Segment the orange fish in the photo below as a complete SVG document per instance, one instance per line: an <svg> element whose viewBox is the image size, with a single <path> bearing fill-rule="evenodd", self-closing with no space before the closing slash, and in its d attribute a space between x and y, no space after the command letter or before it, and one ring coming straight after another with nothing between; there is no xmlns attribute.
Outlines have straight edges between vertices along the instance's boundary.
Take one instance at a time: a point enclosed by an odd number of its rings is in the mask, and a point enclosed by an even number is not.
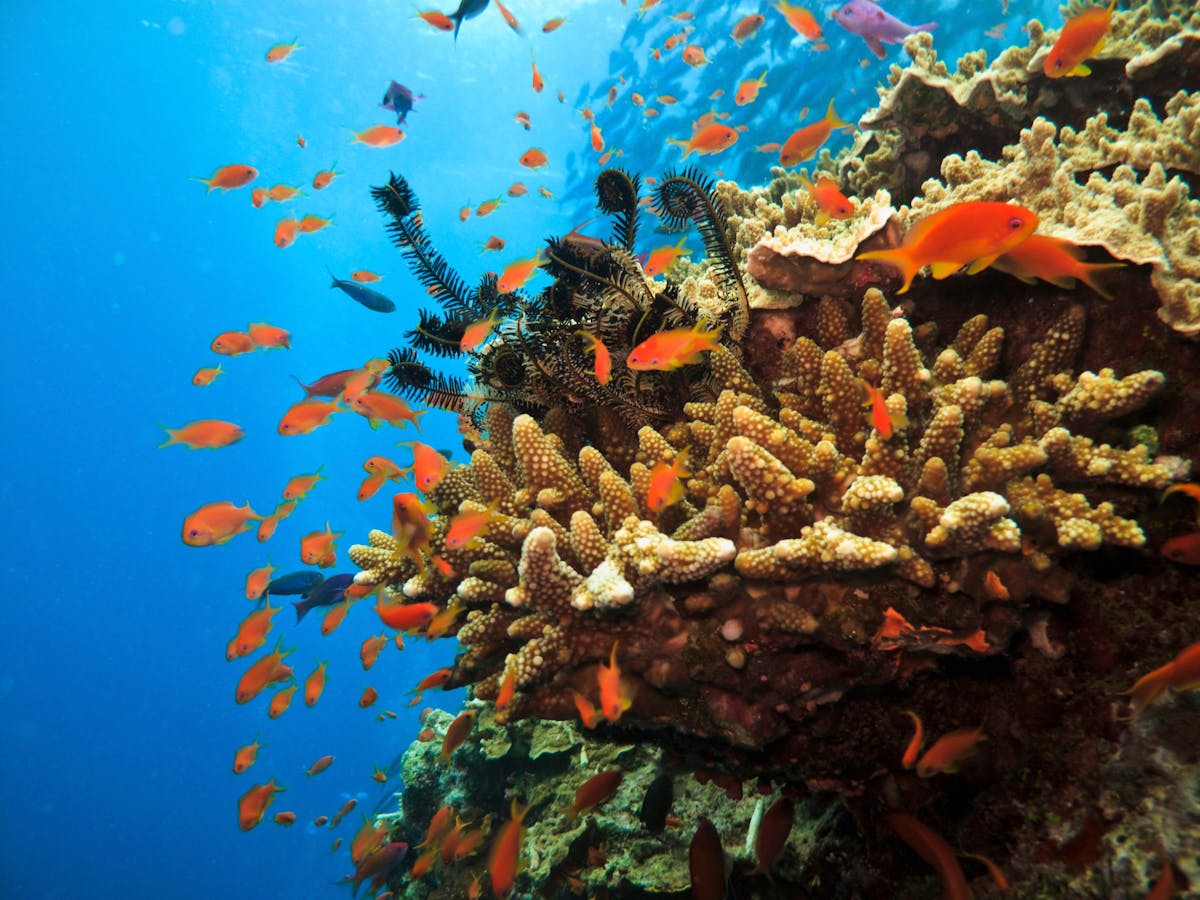
<svg viewBox="0 0 1200 900"><path fill-rule="evenodd" d="M312 182L312 186L314 190L322 190L329 186L334 178L345 173L340 173L336 171L336 161L329 169L320 171L314 175Z"/></svg>
<svg viewBox="0 0 1200 900"><path fill-rule="evenodd" d="M513 31L519 35L525 34L518 21L515 17L499 0L495 0L496 9L500 12L506 23Z"/></svg>
<svg viewBox="0 0 1200 900"><path fill-rule="evenodd" d="M252 166L241 164L233 164L218 167L210 178L193 178L192 180L207 184L209 193L213 190L227 191L243 187L253 181L258 175L258 170Z"/></svg>
<svg viewBox="0 0 1200 900"><path fill-rule="evenodd" d="M475 211L476 217L483 217L488 215L495 211L503 202L502 198L498 197L481 203Z"/></svg>
<svg viewBox="0 0 1200 900"><path fill-rule="evenodd" d="M735 129L720 123L710 122L695 130L691 138L686 141L670 138L666 142L684 148L683 160L694 151L699 155L710 155L722 152L737 142L739 135Z"/></svg>
<svg viewBox="0 0 1200 900"><path fill-rule="evenodd" d="M452 31L454 28L454 22L447 16L439 11L434 10L424 11L417 10L417 16L436 29L442 31Z"/></svg>
<svg viewBox="0 0 1200 900"><path fill-rule="evenodd" d="M282 637L280 637L274 650L253 663L240 680L235 692L236 703L242 704L250 701L272 684L289 680L293 674L292 668L284 664L284 660L293 650L282 650Z"/></svg>
<svg viewBox="0 0 1200 900"><path fill-rule="evenodd" d="M515 668L506 666L504 675L501 681L498 693L495 702L495 707L497 711L505 710L511 703L516 690Z"/></svg>
<svg viewBox="0 0 1200 900"><path fill-rule="evenodd" d="M454 752L465 740L473 728L476 716L475 712L469 710L461 713L451 722L446 731L438 759L442 762L448 762Z"/></svg>
<svg viewBox="0 0 1200 900"><path fill-rule="evenodd" d="M1039 279L1065 289L1073 289L1079 280L1105 299L1114 299L1094 278L1094 273L1103 270L1124 267L1125 263L1083 263L1084 249L1066 240L1038 234L1033 234L1019 245L998 258L993 264L994 268L1012 275L1027 283L1033 284Z"/></svg>
<svg viewBox="0 0 1200 900"><path fill-rule="evenodd" d="M545 198L552 199L554 195L550 190L543 186L538 188L538 193ZM602 157L600 161L603 166L608 160Z"/></svg>
<svg viewBox="0 0 1200 900"><path fill-rule="evenodd" d="M531 53L532 79L532 87L534 91L540 93L544 89L545 83L541 74Z"/></svg>
<svg viewBox="0 0 1200 900"><path fill-rule="evenodd" d="M357 270L351 273L351 278L357 282L362 283L371 283L381 281L383 277L368 270Z"/></svg>
<svg viewBox="0 0 1200 900"><path fill-rule="evenodd" d="M355 132L355 138L352 143L359 142L371 147L380 148L391 146L404 140L405 132L397 127L386 125L376 125L359 132Z"/></svg>
<svg viewBox="0 0 1200 900"><path fill-rule="evenodd" d="M364 470L374 476L393 481L399 481L411 474L412 468L404 469L386 457L376 455L369 458L363 464Z"/></svg>
<svg viewBox="0 0 1200 900"><path fill-rule="evenodd" d="M420 552L430 553L430 536L433 528L427 514L435 508L427 508L416 494L407 492L394 495L393 502L392 533L398 543L398 551L400 555L408 555L423 571L424 567L424 558Z"/></svg>
<svg viewBox="0 0 1200 900"><path fill-rule="evenodd" d="M962 759L975 751L978 741L986 739L981 726L977 728L963 728L943 735L922 755L916 766L918 777L927 778L935 774L956 772Z"/></svg>
<svg viewBox="0 0 1200 900"><path fill-rule="evenodd" d="M614 641L609 665L599 664L597 676L600 695L599 711L609 722L616 722L632 703L632 695L628 687L622 683L620 670L616 660L617 642Z"/></svg>
<svg viewBox="0 0 1200 900"><path fill-rule="evenodd" d="M741 106L747 105L755 101L761 88L766 86L765 77L767 70L764 70L757 79L745 79L739 85L735 94L734 101L736 105Z"/></svg>
<svg viewBox="0 0 1200 900"><path fill-rule="evenodd" d="M511 293L523 287L543 262L540 249L534 257L514 261L505 267L497 282L497 292L504 294Z"/></svg>
<svg viewBox="0 0 1200 900"><path fill-rule="evenodd" d="M771 153L779 151L782 145L777 142L769 142L760 145L756 145L754 149L756 152L767 153Z"/></svg>
<svg viewBox="0 0 1200 900"><path fill-rule="evenodd" d="M331 223L331 219L324 218L311 214L303 216L298 222L297 228L300 233L313 233L322 230Z"/></svg>
<svg viewBox="0 0 1200 900"><path fill-rule="evenodd" d="M656 514L683 499L685 492L682 480L690 476L688 461L689 446L679 451L674 460L669 464L661 460L657 461L651 470L646 504L649 509Z"/></svg>
<svg viewBox="0 0 1200 900"><path fill-rule="evenodd" d="M273 801L274 794L286 789L276 785L272 777L266 784L252 786L238 801L239 819L239 826L244 832L252 829L261 823L267 809Z"/></svg>
<svg viewBox="0 0 1200 900"><path fill-rule="evenodd" d="M290 332L282 328L265 323L250 323L247 329L248 334L257 346L266 349L290 349Z"/></svg>
<svg viewBox="0 0 1200 900"><path fill-rule="evenodd" d="M828 138L834 128L851 127L849 123L842 120L835 111L833 98L831 98L825 117L812 124L802 127L789 136L780 149L780 165L790 167L813 157Z"/></svg>
<svg viewBox="0 0 1200 900"><path fill-rule="evenodd" d="M215 367L203 367L197 370L192 379L192 384L196 386L209 386L219 376L225 373L220 364Z"/></svg>
<svg viewBox="0 0 1200 900"><path fill-rule="evenodd" d="M493 842L489 858L488 869L494 896L500 900L506 898L513 885L519 867L523 834L523 821L529 810L528 804L523 806L514 798L511 804L511 819L501 826Z"/></svg>
<svg viewBox="0 0 1200 900"><path fill-rule="evenodd" d="M235 754L235 758L232 769L235 774L241 774L248 770L256 762L258 750L263 746L259 741L257 734L253 743L240 747Z"/></svg>
<svg viewBox="0 0 1200 900"><path fill-rule="evenodd" d="M312 764L306 772L307 777L311 777L324 771L331 766L335 759L334 755L327 755L319 758Z"/></svg>
<svg viewBox="0 0 1200 900"><path fill-rule="evenodd" d="M323 693L326 682L326 672L328 661L321 661L313 672L308 675L305 681L305 690L304 699L306 706L311 707L315 705Z"/></svg>
<svg viewBox="0 0 1200 900"><path fill-rule="evenodd" d="M690 329L683 328L673 329L657 333L648 338L633 349L626 358L627 367L635 371L671 371L686 365L701 362L701 353L717 349L720 329L706 329L701 321Z"/></svg>
<svg viewBox="0 0 1200 900"><path fill-rule="evenodd" d="M388 776L385 770L381 769L378 765L373 765L372 779L380 783L386 783Z"/></svg>
<svg viewBox="0 0 1200 900"><path fill-rule="evenodd" d="M740 46L748 39L754 35L766 20L764 16L756 13L748 15L739 20L735 26L731 34L731 38Z"/></svg>
<svg viewBox="0 0 1200 900"><path fill-rule="evenodd" d="M460 222L466 222L470 217L472 210L471 206L469 205L460 208L459 217Z"/></svg>
<svg viewBox="0 0 1200 900"><path fill-rule="evenodd" d="M274 63L279 62L285 59L294 51L301 48L296 37L291 43L281 43L271 46L264 57L268 63Z"/></svg>
<svg viewBox="0 0 1200 900"><path fill-rule="evenodd" d="M413 410L401 397L376 390L372 390L353 397L350 404L354 411L367 418L373 429L381 422L386 422L397 428L404 428L405 424L411 422L419 433L421 429L419 419L427 410Z"/></svg>
<svg viewBox="0 0 1200 900"><path fill-rule="evenodd" d="M410 469L415 486L426 495L438 485L448 469L450 462L439 452L426 444L415 442L401 442L401 444L412 447L413 459L413 464Z"/></svg>
<svg viewBox="0 0 1200 900"><path fill-rule="evenodd" d="M257 209L262 207L269 198L267 189L260 187L252 188L251 197L252 206Z"/></svg>
<svg viewBox="0 0 1200 900"><path fill-rule="evenodd" d="M268 716L271 718L278 718L289 708L294 694L298 686L293 684L281 689L274 694L270 702L268 709Z"/></svg>
<svg viewBox="0 0 1200 900"><path fill-rule="evenodd" d="M315 486L319 481L326 480L321 473L323 469L323 464L314 473L303 474L292 477L283 490L282 495L284 499L289 501L304 498Z"/></svg>
<svg viewBox="0 0 1200 900"><path fill-rule="evenodd" d="M416 849L423 849L437 846L452 827L455 814L454 807L447 805L439 809L433 816L429 825L424 839L420 844L416 845Z"/></svg>
<svg viewBox="0 0 1200 900"><path fill-rule="evenodd" d="M488 239L482 246L482 252L497 251L503 250L506 244L504 240L498 236L492 235Z"/></svg>
<svg viewBox="0 0 1200 900"><path fill-rule="evenodd" d="M654 250L649 253L642 267L645 274L649 277L655 277L665 272L679 257L690 255L691 250L683 246L687 236L678 241L675 246L665 245Z"/></svg>
<svg viewBox="0 0 1200 900"><path fill-rule="evenodd" d="M826 175L820 175L815 186L806 173L800 172L800 180L819 209L815 217L815 224L819 226L831 219L847 219L854 216L854 208L850 200L841 193L835 180Z"/></svg>
<svg viewBox="0 0 1200 900"><path fill-rule="evenodd" d="M484 511L476 511L460 512L451 518L449 528L444 539L445 547L450 550L459 550L468 549L479 535L485 533L493 518L498 501L492 500Z"/></svg>
<svg viewBox="0 0 1200 900"><path fill-rule="evenodd" d="M914 733L907 746L902 758L902 767L910 770L915 765L924 741L924 735L923 724L919 716L914 711L905 711L905 715L909 716L914 724Z"/></svg>
<svg viewBox="0 0 1200 900"><path fill-rule="evenodd" d="M1065 23L1059 37L1044 60L1043 73L1050 78L1086 76L1092 71L1084 62L1099 53L1106 41L1111 16L1116 0L1111 0L1107 8L1093 7L1075 16Z"/></svg>
<svg viewBox="0 0 1200 900"><path fill-rule="evenodd" d="M612 373L612 361L610 351L597 336L589 332L581 330L574 333L581 336L586 340L585 352L591 352L595 354L594 367L595 376L601 385L606 385L611 381Z"/></svg>
<svg viewBox="0 0 1200 900"><path fill-rule="evenodd" d="M182 530L182 541L189 546L211 546L225 544L235 536L250 529L252 521L259 521L263 518L252 510L248 502L243 507L237 507L230 501L220 501L203 505L185 518Z"/></svg>
<svg viewBox="0 0 1200 900"><path fill-rule="evenodd" d="M360 660L364 671L371 669L376 662L381 652L390 642L390 638L385 634L368 637L362 643L360 649Z"/></svg>
<svg viewBox="0 0 1200 900"><path fill-rule="evenodd" d="M1168 687L1184 690L1193 690L1200 687L1200 642L1196 642L1185 648L1169 662L1143 676L1129 689L1121 693L1131 695L1129 715L1121 717L1126 720L1136 718Z"/></svg>
<svg viewBox="0 0 1200 900"><path fill-rule="evenodd" d="M527 150L518 160L521 165L534 170L548 165L548 159L546 153L539 148L534 147Z"/></svg>
<svg viewBox="0 0 1200 900"><path fill-rule="evenodd" d="M602 771L583 783L577 790L572 804L562 810L570 821L604 803L614 795L622 782L624 773L618 769Z"/></svg>
<svg viewBox="0 0 1200 900"><path fill-rule="evenodd" d="M883 439L890 439L893 433L893 424L883 396L877 388L867 382L863 381L861 383L868 395L871 407L871 420L872 426Z"/></svg>
<svg viewBox="0 0 1200 900"><path fill-rule="evenodd" d="M275 823L285 827L293 826L297 818L294 811L282 811L274 814L274 819Z"/></svg>
<svg viewBox="0 0 1200 900"><path fill-rule="evenodd" d="M346 411L336 399L328 402L313 400L298 401L289 408L278 425L278 433L285 436L307 434L327 423L333 414Z"/></svg>
<svg viewBox="0 0 1200 900"><path fill-rule="evenodd" d="M282 607L270 607L269 598L263 609L252 611L239 625L238 630L227 646L226 655L227 661L243 657L255 651L265 643L267 633L271 630L273 617Z"/></svg>
<svg viewBox="0 0 1200 900"><path fill-rule="evenodd" d="M273 186L267 192L267 199L276 202L285 202L299 195L301 192L299 187L293 187L282 183Z"/></svg>
<svg viewBox="0 0 1200 900"><path fill-rule="evenodd" d="M361 502L371 498L386 483L386 479L376 475L368 475L362 482L357 492L357 500Z"/></svg>
<svg viewBox="0 0 1200 900"><path fill-rule="evenodd" d="M291 217L287 217L277 221L274 233L273 240L277 247L284 248L288 247L295 241L298 231L298 221Z"/></svg>
<svg viewBox="0 0 1200 900"><path fill-rule="evenodd" d="M1010 593L1000 578L994 570L989 569L985 575L984 580L984 586L985 592L989 599L1000 601L1009 599Z"/></svg>
<svg viewBox="0 0 1200 900"><path fill-rule="evenodd" d="M595 152L600 153L604 151L605 143L601 131L594 121L590 125L590 134L591 146Z"/></svg>
<svg viewBox="0 0 1200 900"><path fill-rule="evenodd" d="M956 858L955 851L942 837L910 815L902 812L894 812L886 815L886 821L901 839L939 873L943 886L943 896L949 900L967 900L971 895L965 876Z"/></svg>
<svg viewBox="0 0 1200 900"><path fill-rule="evenodd" d="M491 335L499 321L503 318L499 313L499 309L495 308L488 317L471 323L464 330L460 342L460 349L466 352L474 351Z"/></svg>
<svg viewBox="0 0 1200 900"><path fill-rule="evenodd" d="M794 806L792 800L782 797L767 810L761 819L755 844L756 856L756 866L749 874L769 874L772 867L785 847L794 823Z"/></svg>
<svg viewBox="0 0 1200 900"><path fill-rule="evenodd" d="M558 29L567 21L566 17L556 17L545 22L542 27L543 33L550 33Z"/></svg>
<svg viewBox="0 0 1200 900"><path fill-rule="evenodd" d="M905 294L918 270L929 264L934 279L944 279L966 265L968 274L974 274L986 268L1000 256L1010 251L1033 234L1038 222L1037 214L1025 208L1001 202L969 201L952 205L920 220L907 231L899 248L858 254L858 259L874 259L899 270L904 282L898 293Z"/></svg>
<svg viewBox="0 0 1200 900"><path fill-rule="evenodd" d="M320 630L323 636L327 636L337 629L342 623L349 610L351 603L341 603L330 606L323 618Z"/></svg>
<svg viewBox="0 0 1200 900"><path fill-rule="evenodd" d="M236 331L220 333L210 344L210 348L217 353L229 356L236 356L256 350L256 346L252 338L247 333Z"/></svg>
<svg viewBox="0 0 1200 900"><path fill-rule="evenodd" d="M374 608L384 624L398 631L412 631L425 627L439 610L433 603L417 603L413 604L397 603L389 603L385 604L381 599Z"/></svg>
<svg viewBox="0 0 1200 900"><path fill-rule="evenodd" d="M527 131L531 129L531 120L529 112L519 111L514 115L514 121L521 125Z"/></svg>
<svg viewBox="0 0 1200 900"><path fill-rule="evenodd" d="M376 689L369 685L364 691L358 702L359 708L367 708L373 705L377 700L379 695Z"/></svg>
<svg viewBox="0 0 1200 900"><path fill-rule="evenodd" d="M683 61L694 68L706 65L710 62L707 58L704 49L700 45L689 44L684 49L682 55Z"/></svg>
<svg viewBox="0 0 1200 900"><path fill-rule="evenodd" d="M811 12L806 8L788 3L787 0L780 0L772 6L782 14L787 22L796 32L810 41L820 40L823 34L821 27Z"/></svg>
<svg viewBox="0 0 1200 900"><path fill-rule="evenodd" d="M328 568L336 563L336 552L335 538L342 536L344 532L332 533L328 520L325 532L314 531L302 537L300 556L305 564L318 566L320 568Z"/></svg>
<svg viewBox="0 0 1200 900"><path fill-rule="evenodd" d="M189 449L216 449L228 446L244 438L244 430L236 424L220 420L196 420L177 429L164 428L168 435L168 440L157 446L161 448L176 444L183 444Z"/></svg>
<svg viewBox="0 0 1200 900"><path fill-rule="evenodd" d="M427 640L433 640L444 636L460 615L465 611L465 607L456 599L452 599L448 606L433 617L425 628L425 636Z"/></svg>

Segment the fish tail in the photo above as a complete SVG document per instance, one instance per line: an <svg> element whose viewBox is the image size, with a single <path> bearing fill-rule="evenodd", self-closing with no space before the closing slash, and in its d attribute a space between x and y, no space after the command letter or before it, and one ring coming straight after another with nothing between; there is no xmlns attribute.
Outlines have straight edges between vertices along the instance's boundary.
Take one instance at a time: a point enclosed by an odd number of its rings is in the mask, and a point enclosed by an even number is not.
<svg viewBox="0 0 1200 900"><path fill-rule="evenodd" d="M296 612L296 620L298 624L306 615L310 608L304 601L298 602L292 601Z"/></svg>
<svg viewBox="0 0 1200 900"><path fill-rule="evenodd" d="M897 269L903 278L903 284L897 293L903 294L908 290L914 277L921 267L912 258L908 252L901 248L896 249L872 251L858 254L855 258L859 260L873 260Z"/></svg>
<svg viewBox="0 0 1200 900"><path fill-rule="evenodd" d="M829 123L831 127L854 127L851 123L842 120L836 111L833 98L831 98L825 118Z"/></svg>
<svg viewBox="0 0 1200 900"><path fill-rule="evenodd" d="M937 27L937 21L930 21L932 22L924 23L919 25L913 26L913 33L920 32L929 32L935 30Z"/></svg>
<svg viewBox="0 0 1200 900"><path fill-rule="evenodd" d="M1085 264L1080 272L1076 273L1078 279L1088 286L1091 290L1107 300L1114 299L1112 294L1101 285L1095 278L1095 273L1101 270L1125 267L1123 262L1112 263Z"/></svg>
<svg viewBox="0 0 1200 900"><path fill-rule="evenodd" d="M291 376L304 391L306 395L305 399L311 398L312 394L311 386L306 384L293 374Z"/></svg>
<svg viewBox="0 0 1200 900"><path fill-rule="evenodd" d="M182 442L176 436L177 429L168 428L160 424L158 425L168 434L168 440L158 445L159 449Z"/></svg>

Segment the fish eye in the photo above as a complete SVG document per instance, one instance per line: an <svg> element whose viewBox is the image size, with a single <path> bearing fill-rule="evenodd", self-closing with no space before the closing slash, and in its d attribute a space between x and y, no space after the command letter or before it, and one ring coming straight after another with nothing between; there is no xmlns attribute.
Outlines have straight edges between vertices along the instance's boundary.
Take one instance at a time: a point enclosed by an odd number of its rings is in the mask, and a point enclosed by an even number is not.
<svg viewBox="0 0 1200 900"><path fill-rule="evenodd" d="M1020 228L1024 226L1024 221L1019 217L1013 216L1009 221L1009 227L1015 230Z"/></svg>

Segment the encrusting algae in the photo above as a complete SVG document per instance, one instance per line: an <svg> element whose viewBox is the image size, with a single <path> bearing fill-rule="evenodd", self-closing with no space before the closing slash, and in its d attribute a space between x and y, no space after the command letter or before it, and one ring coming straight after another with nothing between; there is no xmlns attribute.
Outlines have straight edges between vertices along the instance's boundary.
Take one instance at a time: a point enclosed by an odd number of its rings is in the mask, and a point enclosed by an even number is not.
<svg viewBox="0 0 1200 900"><path fill-rule="evenodd" d="M1126 726L1119 692L1196 640L1194 573L1155 554L1166 538L1193 530L1188 510L1158 501L1165 488L1187 480L1199 438L1200 352L1183 337L1200 333L1199 209L1189 195L1197 144L1195 87L1136 101L1120 123L1110 110L1068 126L1040 68L1050 38L1032 27L1030 47L1009 49L990 70L974 56L953 77L933 56L927 33L906 42L915 59L863 121L857 160L820 163L860 192L854 216L815 224L790 175L753 192L685 170L664 176L654 197L668 219L699 226L706 258L672 267L684 281L648 279L632 255L641 182L619 169L600 174L596 196L615 224L610 242L571 235L547 241L544 268L556 281L538 296L464 283L432 247L410 188L397 176L374 193L395 240L443 310L425 312L386 375L400 393L461 414L470 463L450 466L402 531L376 530L349 551L359 585L381 589L380 611L466 609L445 628L463 646L445 686L471 685L475 729L456 754L434 762L437 741L412 747L394 835L414 846L451 794L465 834L482 833L465 853L425 851L406 897L467 888L482 868L459 864L502 832L528 859L513 875L516 895L647 896L687 890L684 850L701 818L715 820L727 849L744 841L733 880L827 897L873 896L903 876L931 890L932 878L900 840L960 883L1008 878L1013 896L1097 896L1109 890L1144 892L1160 846L1195 885L1200 836L1181 810L1147 809L1119 772L1132 756L1142 768L1167 716L1183 730L1200 722L1193 695L1155 704ZM1088 249L1086 263L1129 264L1095 276L1112 299L1070 282L1025 284L997 271L914 282L911 296L889 298L896 276L859 252L899 245L909 228L937 211L972 201L1015 202L1037 214L1037 232ZM1194 22L1151 52L1133 46L1151 28L1142 12L1114 12L1113 39L1093 65L1084 96L1113 84L1160 85L1173 54L1195 55ZM677 787L699 770L739 803L677 798L661 835L635 814L649 785L666 771ZM902 764L914 720L931 736L970 735L973 753L944 766ZM710 342L646 371L625 361L651 335L690 333ZM1173 752L1171 778L1147 771L1148 803L1196 774L1194 756ZM588 778L616 771L595 810L561 816ZM437 374L417 353L467 357L470 382ZM482 344L464 352L462 330L490 315L496 326ZM483 523L469 540L447 540L459 516ZM968 109L974 132L956 138L949 110ZM597 379L591 355L603 346L612 378ZM742 798L746 781L785 799ZM783 821L789 830L756 840L758 827ZM926 110L943 134L911 124Z"/></svg>

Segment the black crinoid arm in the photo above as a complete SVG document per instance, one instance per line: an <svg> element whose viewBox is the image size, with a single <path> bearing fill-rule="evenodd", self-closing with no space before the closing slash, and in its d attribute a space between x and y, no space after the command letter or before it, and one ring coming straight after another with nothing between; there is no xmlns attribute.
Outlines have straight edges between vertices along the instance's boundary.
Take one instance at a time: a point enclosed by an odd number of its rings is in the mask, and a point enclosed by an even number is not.
<svg viewBox="0 0 1200 900"><path fill-rule="evenodd" d="M663 222L671 229L682 230L690 222L695 224L704 243L706 256L719 289L734 309L728 333L734 342L742 337L749 323L749 309L747 293L738 265L734 259L727 214L716 192L716 183L695 167L689 166L680 171L672 170L664 175L656 189L655 198Z"/></svg>

